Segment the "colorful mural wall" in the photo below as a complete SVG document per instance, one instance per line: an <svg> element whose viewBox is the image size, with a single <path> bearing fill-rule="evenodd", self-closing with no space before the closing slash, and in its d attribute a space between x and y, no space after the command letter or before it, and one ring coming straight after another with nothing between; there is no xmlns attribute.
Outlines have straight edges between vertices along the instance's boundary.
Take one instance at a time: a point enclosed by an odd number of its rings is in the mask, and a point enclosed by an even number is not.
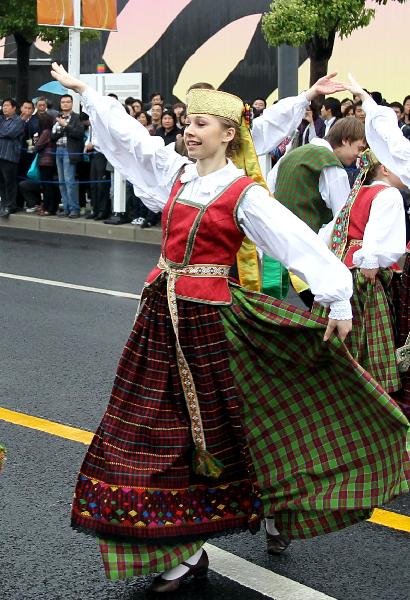
<svg viewBox="0 0 410 600"><path fill-rule="evenodd" d="M272 102L277 96L277 69L276 50L267 46L260 29L261 16L269 9L270 0L157 0L151 3L144 0L118 0L118 32L102 32L100 41L83 45L82 72L93 73L103 58L109 72L124 72L141 71L143 75L144 100L152 90L159 90L170 100L184 98L187 87L195 81L208 81L214 85L235 93L249 100L256 96L266 96ZM406 77L406 47L410 17L410 1L403 5L393 2L381 7L370 0L366 4L376 9L376 18L367 29L355 31L348 39L336 41L329 69L338 71L340 78L344 79L350 71L370 90L380 89L388 101L401 99L410 92L410 84ZM309 67L305 52L300 49L299 90L308 87ZM45 43L39 43L35 55L40 57L51 51ZM67 48L53 55L59 60L66 62Z"/></svg>

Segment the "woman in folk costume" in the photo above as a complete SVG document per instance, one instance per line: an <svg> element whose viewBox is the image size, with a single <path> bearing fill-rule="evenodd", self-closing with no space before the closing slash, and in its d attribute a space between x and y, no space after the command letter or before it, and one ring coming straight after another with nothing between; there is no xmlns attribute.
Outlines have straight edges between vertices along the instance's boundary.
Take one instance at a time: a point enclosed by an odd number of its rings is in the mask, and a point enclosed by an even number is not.
<svg viewBox="0 0 410 600"><path fill-rule="evenodd" d="M393 110L387 107L378 105L373 99L360 85L354 78L350 76L350 84L345 85L347 89L358 95L362 101L362 105L366 115L365 127L367 140L372 150L379 160L410 189L410 142L404 136L401 130L397 126L397 118ZM403 269L400 297L400 307L398 315L398 347L397 356L401 373L402 390L393 396L409 419L410 417L410 341L409 337L410 331L410 243L407 247L406 259Z"/></svg>
<svg viewBox="0 0 410 600"><path fill-rule="evenodd" d="M399 270L396 261L404 254L406 247L406 231L403 201L399 189L405 187L398 177L378 161L372 150L368 150L361 156L361 169L346 203L334 220L320 231L319 235L352 272L354 285L352 300L353 324L352 331L345 342L353 356L382 386L389 393L397 392L401 387L400 376L396 359L396 333L393 294L393 278ZM319 307L319 314L323 314Z"/></svg>
<svg viewBox="0 0 410 600"><path fill-rule="evenodd" d="M85 458L78 478L72 512L73 526L97 535L107 575L112 579L161 571L150 589L160 593L176 590L184 578L206 576L209 561L202 547L205 540L237 531L258 529L262 516L275 514L276 527L283 536L304 538L340 529L366 518L371 509L408 490L408 466L405 448L408 422L383 389L352 360L341 341L351 328L351 275L314 233L225 157L232 145L251 150L249 131L243 121L243 102L236 96L213 90L193 90L189 93L185 141L194 165L157 137L153 137L112 98L104 97L67 74L63 68L53 64L53 76L66 86L80 92L102 152L133 184L150 209L163 210L163 243L158 266L148 275L140 310L121 358L108 407ZM306 279L319 302L331 307L328 322L267 296L252 292L228 280L228 271L245 236Z"/></svg>

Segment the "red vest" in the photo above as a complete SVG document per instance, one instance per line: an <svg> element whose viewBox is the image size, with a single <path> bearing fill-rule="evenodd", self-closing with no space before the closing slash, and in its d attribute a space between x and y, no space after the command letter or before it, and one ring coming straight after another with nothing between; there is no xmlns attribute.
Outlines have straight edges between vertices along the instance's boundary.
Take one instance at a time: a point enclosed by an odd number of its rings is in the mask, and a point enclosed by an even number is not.
<svg viewBox="0 0 410 600"><path fill-rule="evenodd" d="M170 267L182 267L199 264L232 266L235 262L236 255L242 243L244 236L236 220L236 212L240 201L248 188L255 184L253 180L242 175L230 184L216 197L204 206L184 198L184 186L179 179L174 185L162 216L162 256ZM230 304L231 298L227 278L193 277L180 275L176 282L176 293L179 298L196 301L219 304ZM147 285L151 284L164 272L157 266L152 270L147 279Z"/></svg>
<svg viewBox="0 0 410 600"><path fill-rule="evenodd" d="M363 186L359 191L351 209L349 222L348 233L347 250L343 260L348 268L354 267L353 262L353 254L360 249L365 229L369 219L371 207L374 200L378 193L390 186L382 184L369 186Z"/></svg>

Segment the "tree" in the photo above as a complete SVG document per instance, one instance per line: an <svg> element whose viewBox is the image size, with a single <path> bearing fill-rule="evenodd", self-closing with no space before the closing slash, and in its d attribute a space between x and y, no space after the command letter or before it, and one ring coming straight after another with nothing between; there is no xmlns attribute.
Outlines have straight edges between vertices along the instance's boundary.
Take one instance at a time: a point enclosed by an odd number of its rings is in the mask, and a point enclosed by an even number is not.
<svg viewBox="0 0 410 600"><path fill-rule="evenodd" d="M275 46L286 44L293 46L305 46L311 62L310 69L310 85L327 73L328 63L332 55L336 33L342 38L347 37L356 29L366 27L374 17L376 10L367 8L365 0L274 0L270 6L270 11L263 16L262 23L262 29L268 45ZM388 0L375 0L377 4L387 4ZM390 0L403 3L407 0Z"/></svg>
<svg viewBox="0 0 410 600"><path fill-rule="evenodd" d="M29 85L29 67L30 51L33 43L39 37L45 41L50 42L55 47L61 44L68 39L68 28L46 27L40 27L37 23L36 2L33 0L0 0L0 37L14 36L17 48L17 72L16 97L19 102L28 97ZM98 32L88 31L81 35L85 35L87 39L94 39L99 36Z"/></svg>

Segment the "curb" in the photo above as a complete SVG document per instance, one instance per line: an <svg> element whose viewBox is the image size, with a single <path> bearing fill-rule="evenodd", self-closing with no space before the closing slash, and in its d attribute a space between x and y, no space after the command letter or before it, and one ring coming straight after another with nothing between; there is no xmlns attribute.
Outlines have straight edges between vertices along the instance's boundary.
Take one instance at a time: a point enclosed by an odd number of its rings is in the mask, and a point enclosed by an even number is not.
<svg viewBox="0 0 410 600"><path fill-rule="evenodd" d="M34 231L48 232L93 237L104 239L152 244L157 245L161 243L162 232L160 227L154 227L147 229L141 229L140 227L129 224L117 225L108 225L101 222L97 222L83 218L73 220L51 216L47 217L41 217L31 214L18 213L10 215L7 219L0 219L0 227L23 229Z"/></svg>

